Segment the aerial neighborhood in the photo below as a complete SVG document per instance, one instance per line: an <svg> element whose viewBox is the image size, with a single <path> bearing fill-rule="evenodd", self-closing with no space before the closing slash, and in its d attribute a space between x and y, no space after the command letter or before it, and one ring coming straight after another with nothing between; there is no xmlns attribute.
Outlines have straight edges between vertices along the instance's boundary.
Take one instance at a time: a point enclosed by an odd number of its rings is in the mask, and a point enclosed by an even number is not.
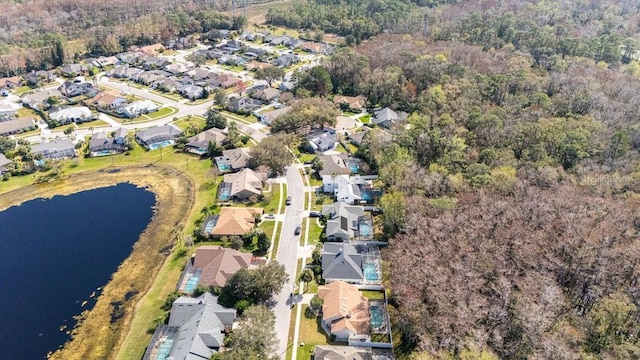
<svg viewBox="0 0 640 360"><path fill-rule="evenodd" d="M189 162L208 161L215 180L210 204L197 223L182 273L164 307L165 319L154 331L144 351L144 360L207 358L233 349L233 341L224 337L243 330L241 324L250 305L274 301L276 350L285 348L295 338L288 325L319 321L320 334L295 333L299 357L321 359L346 359L350 357L393 359L391 329L379 247L387 245L380 235L377 176L356 152L365 134L375 128L377 137L384 141L394 126L401 126L407 115L388 109L370 109L364 96L353 97L338 95L319 104L297 95L296 83L304 71L320 63L334 49L326 43L247 31L229 34L210 47L194 40L174 44L141 46L113 56L92 58L48 71L37 71L18 77L0 79L0 140L0 172L5 180L35 172L60 171L68 158L75 164L106 159L106 167L118 167L120 157L154 159L151 163L178 156ZM278 272L263 295L236 294L238 285L246 278L268 271ZM319 124L307 119L284 132L279 129L300 117L305 108L323 113ZM298 178L299 185L286 182L291 172ZM296 134L295 141L283 140L287 132ZM270 153L270 147L281 147L285 153ZM287 270L301 260L302 268ZM319 336L327 339L317 344L313 339ZM259 156L262 147L269 155ZM276 255L288 251L287 258Z"/></svg>

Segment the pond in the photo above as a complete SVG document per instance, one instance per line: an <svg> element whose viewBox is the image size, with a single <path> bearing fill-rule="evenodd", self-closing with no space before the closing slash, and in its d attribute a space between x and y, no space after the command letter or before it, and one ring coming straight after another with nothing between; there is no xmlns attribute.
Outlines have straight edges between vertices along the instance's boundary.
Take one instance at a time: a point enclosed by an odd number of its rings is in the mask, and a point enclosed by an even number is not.
<svg viewBox="0 0 640 360"><path fill-rule="evenodd" d="M74 316L92 307L103 286L107 283L117 268L130 253L133 245L151 220L155 198L152 193L129 184L120 184L115 186L76 193L69 196L56 196L51 199L36 199L0 212L0 324L0 347L4 359L42 359L69 339L68 333L75 325Z"/></svg>

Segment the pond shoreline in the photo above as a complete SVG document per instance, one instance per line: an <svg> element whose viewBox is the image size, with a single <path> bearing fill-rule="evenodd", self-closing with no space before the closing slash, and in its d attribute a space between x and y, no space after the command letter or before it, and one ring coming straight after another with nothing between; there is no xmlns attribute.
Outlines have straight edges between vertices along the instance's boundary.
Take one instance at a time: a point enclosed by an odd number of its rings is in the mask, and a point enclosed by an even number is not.
<svg viewBox="0 0 640 360"><path fill-rule="evenodd" d="M112 186L121 183L130 183L152 192L156 198L153 215L149 224L134 245L130 254L118 267L92 309L78 315L78 324L71 333L72 337L63 347L52 354L50 359L106 359L115 357L128 331L136 306L151 287L160 269L164 264L176 240L172 236L174 228L186 222L195 202L195 187L193 179L187 174L167 166L134 165L96 171L83 172L67 176L63 176L49 183L29 185L0 195L0 211L33 199L48 198L58 195L64 196L83 191Z"/></svg>

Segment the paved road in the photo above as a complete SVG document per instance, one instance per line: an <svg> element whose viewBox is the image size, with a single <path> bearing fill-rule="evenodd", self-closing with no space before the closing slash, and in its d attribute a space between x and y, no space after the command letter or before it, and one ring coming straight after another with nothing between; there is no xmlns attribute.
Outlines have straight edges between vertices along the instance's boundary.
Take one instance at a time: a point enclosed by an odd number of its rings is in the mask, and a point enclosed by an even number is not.
<svg viewBox="0 0 640 360"><path fill-rule="evenodd" d="M275 298L276 304L273 309L276 319L275 327L279 343L279 353L281 358L284 359L286 355L287 344L289 339L289 328L291 317L291 301L289 294L293 292L297 279L295 278L298 255L298 250L300 235L294 235L295 227L301 224L304 213L303 209L305 192L302 178L299 172L298 167L294 164L287 168L286 176L287 188L287 195L291 196L291 205L287 206L280 239L278 252L276 260L283 265L290 278L281 291Z"/></svg>

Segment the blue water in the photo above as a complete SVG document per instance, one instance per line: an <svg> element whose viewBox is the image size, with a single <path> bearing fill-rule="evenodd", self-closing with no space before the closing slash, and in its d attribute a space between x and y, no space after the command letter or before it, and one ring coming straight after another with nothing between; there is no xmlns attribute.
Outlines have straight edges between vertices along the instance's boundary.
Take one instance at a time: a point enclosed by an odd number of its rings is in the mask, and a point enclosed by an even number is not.
<svg viewBox="0 0 640 360"><path fill-rule="evenodd" d="M213 229L217 223L217 220L211 220L205 225L204 229L205 233L210 233Z"/></svg>
<svg viewBox="0 0 640 360"><path fill-rule="evenodd" d="M227 171L231 169L231 166L228 164L224 164L224 163L222 164L218 164L218 167L219 171Z"/></svg>
<svg viewBox="0 0 640 360"><path fill-rule="evenodd" d="M379 306L371 306L370 309L370 322L371 328L375 329L379 329L382 327L383 323L383 311L381 307Z"/></svg>
<svg viewBox="0 0 640 360"><path fill-rule="evenodd" d="M25 359L43 359L49 351L53 351L69 339L66 330L71 330L75 324L73 317L95 305L90 295L108 282L120 263L128 256L134 244L151 219L154 194L129 184L120 185L77 193L69 196L57 196L48 200L36 199L0 212L0 325L0 358L16 360ZM68 327L62 331L58 328L64 325ZM82 301L89 301L83 306Z"/></svg>
<svg viewBox="0 0 640 360"><path fill-rule="evenodd" d="M361 192L362 199L366 201L367 202L372 202L373 200L373 196L372 192L368 189L362 187L360 188Z"/></svg>
<svg viewBox="0 0 640 360"><path fill-rule="evenodd" d="M351 170L351 172L355 174L358 173L359 169L358 164L356 163L350 163L349 166Z"/></svg>
<svg viewBox="0 0 640 360"><path fill-rule="evenodd" d="M363 273L366 281L376 281L380 280L380 278L377 267L375 264L371 263L367 263L363 264Z"/></svg>
<svg viewBox="0 0 640 360"><path fill-rule="evenodd" d="M149 148L151 150L155 150L161 148L167 147L172 145L173 143L173 142L169 140L166 140L159 143L155 143L150 145Z"/></svg>
<svg viewBox="0 0 640 360"><path fill-rule="evenodd" d="M368 237L372 235L372 228L370 224L366 223L360 223L359 226L359 232L360 236L364 237Z"/></svg>

